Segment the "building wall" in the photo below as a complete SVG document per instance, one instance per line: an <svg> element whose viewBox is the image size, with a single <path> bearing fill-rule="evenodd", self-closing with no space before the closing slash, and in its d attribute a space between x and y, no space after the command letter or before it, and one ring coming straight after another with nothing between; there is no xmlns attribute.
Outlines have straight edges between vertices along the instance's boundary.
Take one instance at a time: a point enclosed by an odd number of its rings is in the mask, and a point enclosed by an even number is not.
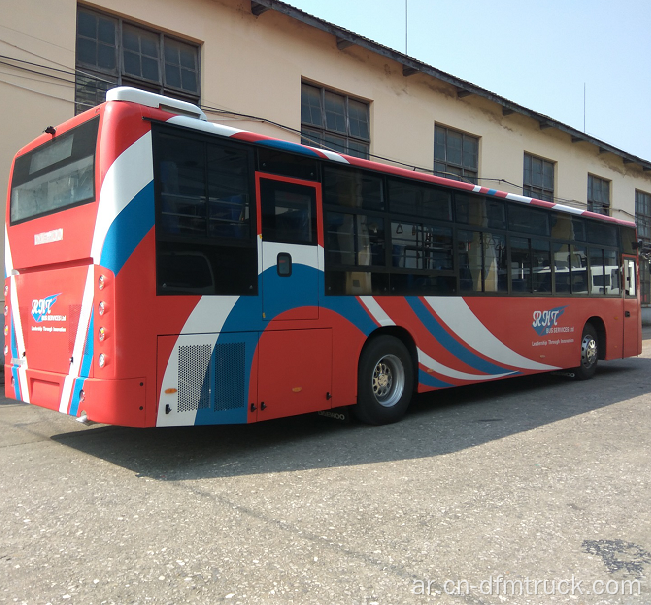
<svg viewBox="0 0 651 605"><path fill-rule="evenodd" d="M435 124L439 124L480 137L479 177L480 184L522 194L523 156L526 152L555 162L555 196L586 206L588 172L611 181L612 216L633 221L635 210L635 189L651 192L651 175L632 163L625 166L621 157L606 153L586 142L572 143L569 135L552 128L541 130L537 122L518 113L503 117L501 106L479 96L457 97L455 88L420 72L405 78L400 64L356 45L338 51L334 36L271 10L256 18L250 11L250 0L140 0L103 0L87 5L201 44L201 98L204 105L265 118L300 132L301 81L307 80L371 102L371 154L431 170L433 165ZM0 185L5 191L12 154L48 127L74 115L72 75L49 71L66 82L4 66L0 78L0 105L5 120L0 147ZM75 59L76 4L75 0L4 0L3 20L0 30L0 54L73 72ZM228 118L207 112L210 120L299 142L299 134L259 121Z"/></svg>

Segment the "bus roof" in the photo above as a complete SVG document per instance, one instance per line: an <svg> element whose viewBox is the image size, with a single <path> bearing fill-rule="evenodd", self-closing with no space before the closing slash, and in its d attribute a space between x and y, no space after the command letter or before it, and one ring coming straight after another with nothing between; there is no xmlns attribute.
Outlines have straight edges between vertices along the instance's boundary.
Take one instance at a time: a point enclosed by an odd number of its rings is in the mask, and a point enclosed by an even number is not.
<svg viewBox="0 0 651 605"><path fill-rule="evenodd" d="M176 114L167 120L168 123L284 151L339 163L402 177L441 185L461 191L485 195L533 206L591 218L606 222L632 227L636 226L635 222L616 218L558 203L545 201L530 197L432 175L396 166L350 156L333 151L312 147L246 131L207 121L206 115L198 106L161 95L129 87L119 87L107 91L106 101L126 101Z"/></svg>

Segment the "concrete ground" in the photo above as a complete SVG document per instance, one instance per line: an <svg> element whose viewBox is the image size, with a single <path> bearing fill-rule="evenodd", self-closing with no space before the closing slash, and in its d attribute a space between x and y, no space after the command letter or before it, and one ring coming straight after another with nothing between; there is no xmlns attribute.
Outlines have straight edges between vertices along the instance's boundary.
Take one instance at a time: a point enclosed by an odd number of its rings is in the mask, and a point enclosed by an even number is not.
<svg viewBox="0 0 651 605"><path fill-rule="evenodd" d="M140 430L101 426L87 428L57 413L0 398L0 519L0 603L58 604L145 603L256 603L383 604L423 603L500 604L504 603L651 604L651 430L651 327L645 329L644 353L639 358L603 363L595 379L582 383L557 375L540 375L420 396L401 424L374 428L311 415L248 426Z"/></svg>

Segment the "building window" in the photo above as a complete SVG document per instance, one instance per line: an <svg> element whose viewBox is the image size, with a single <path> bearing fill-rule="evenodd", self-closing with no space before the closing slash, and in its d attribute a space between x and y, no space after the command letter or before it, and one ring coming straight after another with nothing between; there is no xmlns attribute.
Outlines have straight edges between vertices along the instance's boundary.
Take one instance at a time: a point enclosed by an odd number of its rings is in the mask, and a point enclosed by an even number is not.
<svg viewBox="0 0 651 605"><path fill-rule="evenodd" d="M651 194L640 191L636 191L636 219L638 236L647 247L651 244ZM651 278L649 266L649 262L644 258L640 256L640 292L642 304L648 305L651 304Z"/></svg>
<svg viewBox="0 0 651 605"><path fill-rule="evenodd" d="M525 153L524 158L523 185L523 195L546 201L552 202L554 197L554 163L550 161Z"/></svg>
<svg viewBox="0 0 651 605"><path fill-rule="evenodd" d="M606 215L610 215L610 181L592 175L588 175L588 210L597 213Z"/></svg>
<svg viewBox="0 0 651 605"><path fill-rule="evenodd" d="M648 306L651 305L651 274L649 262L641 256L639 265L640 269L640 294L641 304Z"/></svg>
<svg viewBox="0 0 651 605"><path fill-rule="evenodd" d="M640 191L636 191L636 198L635 202L636 210L636 220L638 233L638 237L651 243L651 194Z"/></svg>
<svg viewBox="0 0 651 605"><path fill-rule="evenodd" d="M302 87L301 100L301 127L302 143L306 145L328 149L361 158L368 159L369 155L370 139L369 104L330 90L303 83Z"/></svg>
<svg viewBox="0 0 651 605"><path fill-rule="evenodd" d="M477 184L478 168L478 152L479 138L440 126L436 126L435 131L434 154L434 173L438 176Z"/></svg>
<svg viewBox="0 0 651 605"><path fill-rule="evenodd" d="M131 24L121 19L84 8L78 6L76 49L76 89L75 96L76 114L104 101L106 91L116 86L128 85L193 103L199 103L200 95L199 87L200 75L198 46L172 38L166 34Z"/></svg>

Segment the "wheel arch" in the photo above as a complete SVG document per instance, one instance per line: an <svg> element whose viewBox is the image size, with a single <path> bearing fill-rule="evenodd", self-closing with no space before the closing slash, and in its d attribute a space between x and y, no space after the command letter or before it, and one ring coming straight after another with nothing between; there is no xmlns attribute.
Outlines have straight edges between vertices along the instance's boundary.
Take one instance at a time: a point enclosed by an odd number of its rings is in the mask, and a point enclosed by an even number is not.
<svg viewBox="0 0 651 605"><path fill-rule="evenodd" d="M598 354L598 360L606 360L606 347L607 341L605 324L602 318L598 316L592 316L586 320L584 327L588 324L592 325L597 334Z"/></svg>
<svg viewBox="0 0 651 605"><path fill-rule="evenodd" d="M413 392L416 393L418 389L418 371L419 365L417 348L414 340L410 333L405 328L398 326L385 326L377 329L370 334L359 353L358 362L358 367L361 360L363 351L376 339L382 336L392 336L401 341L406 348L410 356L412 362L413 376Z"/></svg>

